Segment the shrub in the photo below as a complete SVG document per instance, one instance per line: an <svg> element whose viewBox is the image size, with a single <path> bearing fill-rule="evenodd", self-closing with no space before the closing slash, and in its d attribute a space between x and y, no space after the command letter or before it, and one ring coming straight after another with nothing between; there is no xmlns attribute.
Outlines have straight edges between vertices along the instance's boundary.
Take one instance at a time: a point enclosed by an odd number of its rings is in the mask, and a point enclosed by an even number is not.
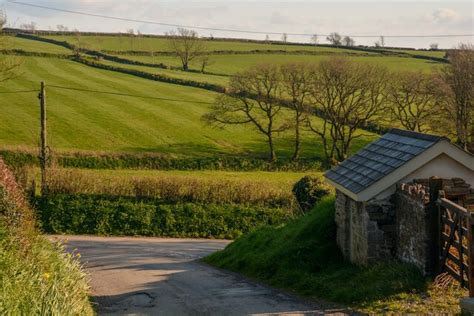
<svg viewBox="0 0 474 316"><path fill-rule="evenodd" d="M36 200L44 230L50 233L83 234L116 235L133 235L177 237L228 238L234 238L259 226L280 224L292 216L286 209L262 207L254 207L231 204L220 205L216 204L186 203L169 204L157 199L144 199L140 200L130 197L116 197L93 195L75 195L60 194L41 198Z"/></svg>
<svg viewBox="0 0 474 316"><path fill-rule="evenodd" d="M319 201L325 196L331 193L331 188L325 184L323 179L321 177L305 176L297 182L294 186L292 191L295 196L298 203L303 211L306 212L312 209L316 204Z"/></svg>

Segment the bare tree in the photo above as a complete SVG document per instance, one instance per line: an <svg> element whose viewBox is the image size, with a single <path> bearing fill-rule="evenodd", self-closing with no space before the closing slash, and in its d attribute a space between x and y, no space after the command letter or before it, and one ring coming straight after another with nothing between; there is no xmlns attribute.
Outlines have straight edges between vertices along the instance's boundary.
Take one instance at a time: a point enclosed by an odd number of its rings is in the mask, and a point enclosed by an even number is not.
<svg viewBox="0 0 474 316"><path fill-rule="evenodd" d="M318 36L317 34L313 34L311 37L311 43L313 43L315 45L319 44L318 43Z"/></svg>
<svg viewBox="0 0 474 316"><path fill-rule="evenodd" d="M282 107L280 102L281 94L281 80L279 68L275 65L266 64L262 64L235 75L231 78L229 86L229 94L220 95L212 107L210 112L203 116L204 121L210 124L220 126L240 124L252 124L258 132L264 135L267 139L269 150L269 160L274 161L277 159L274 144L274 134L285 130L289 126L280 120L280 116Z"/></svg>
<svg viewBox="0 0 474 316"><path fill-rule="evenodd" d="M68 31L68 27L61 24L58 24L56 27L59 32L66 32Z"/></svg>
<svg viewBox="0 0 474 316"><path fill-rule="evenodd" d="M358 63L345 58L333 57L319 63L313 70L313 80L311 92L311 103L314 109L320 113L323 123L313 124L308 120L309 128L321 138L327 162L334 163L345 159L354 140L362 135L356 130L377 119L382 110L385 100L383 92L387 81L387 70L381 66Z"/></svg>
<svg viewBox="0 0 474 316"><path fill-rule="evenodd" d="M430 45L430 49L433 50L438 50L439 45L437 44L439 43L431 43Z"/></svg>
<svg viewBox="0 0 474 316"><path fill-rule="evenodd" d="M410 72L399 72L391 74L391 79L387 88L387 99L388 109L391 119L398 121L405 129L420 132L426 132L430 130L430 124L432 117L440 115L441 106L444 100L443 96L439 92L438 84L432 76L417 72L412 71Z"/></svg>
<svg viewBox="0 0 474 316"><path fill-rule="evenodd" d="M385 38L384 36L380 36L379 40L374 43L375 47L379 48L382 47L382 48L385 47Z"/></svg>
<svg viewBox="0 0 474 316"><path fill-rule="evenodd" d="M282 83L282 92L289 97L291 101L289 104L294 113L295 143L294 154L293 152L292 160L296 161L299 157L301 149L301 145L300 134L301 128L307 120L310 111L310 107L307 103L310 93L312 75L311 68L306 65L308 64L300 63L290 63L281 65Z"/></svg>
<svg viewBox="0 0 474 316"><path fill-rule="evenodd" d="M198 56L202 55L205 50L205 46L203 41L198 38L198 35L195 31L182 28L178 28L177 32L170 32L169 47L180 60L182 64L182 68L186 71L189 70L189 63Z"/></svg>
<svg viewBox="0 0 474 316"><path fill-rule="evenodd" d="M7 23L7 17L5 12L1 10L0 11L0 33L6 25Z"/></svg>
<svg viewBox="0 0 474 316"><path fill-rule="evenodd" d="M335 45L341 45L342 37L341 35L336 32L334 32L325 38L332 44Z"/></svg>
<svg viewBox="0 0 474 316"><path fill-rule="evenodd" d="M202 54L198 59L199 62L201 66L201 73L205 73L206 68L214 62L211 59L209 54Z"/></svg>
<svg viewBox="0 0 474 316"><path fill-rule="evenodd" d="M126 32L129 35L130 39L130 45L132 52L134 49L135 32L133 28L129 28L131 29L127 29Z"/></svg>
<svg viewBox="0 0 474 316"><path fill-rule="evenodd" d="M283 33L281 38L282 40L282 42L286 43L288 41L288 37L287 33Z"/></svg>
<svg viewBox="0 0 474 316"><path fill-rule="evenodd" d="M457 49L450 51L448 56L450 64L444 68L439 74L440 82L439 88L444 92L448 100L443 111L445 118L446 126L452 126L451 130L455 130L455 135L457 143L465 149L474 152L474 46L471 44L460 44Z"/></svg>
<svg viewBox="0 0 474 316"><path fill-rule="evenodd" d="M342 40L342 44L345 46L354 46L355 44L355 40L348 36L345 36Z"/></svg>
<svg viewBox="0 0 474 316"><path fill-rule="evenodd" d="M26 31L33 33L35 33L36 29L36 22L31 22L29 23L25 23L20 25L20 28Z"/></svg>

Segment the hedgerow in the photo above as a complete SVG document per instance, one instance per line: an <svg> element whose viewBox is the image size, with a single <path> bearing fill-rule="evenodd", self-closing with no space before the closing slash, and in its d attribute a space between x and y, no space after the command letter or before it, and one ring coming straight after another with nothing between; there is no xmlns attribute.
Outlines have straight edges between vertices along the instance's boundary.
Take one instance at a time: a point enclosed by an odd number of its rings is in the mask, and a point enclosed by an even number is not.
<svg viewBox="0 0 474 316"><path fill-rule="evenodd" d="M177 158L161 155L145 154L110 153L104 154L90 152L92 153L58 153L54 155L55 162L58 166L68 168L103 169L138 169L161 170L209 170L232 171L306 171L311 170L316 171L321 170L321 162L314 159L301 159L295 162L285 159L281 159L275 162L270 162L264 158L230 157L205 157ZM0 150L0 154L4 157L5 162L10 166L19 167L27 165L36 166L38 162L37 154L32 152L15 150Z"/></svg>
<svg viewBox="0 0 474 316"><path fill-rule="evenodd" d="M245 206L233 204L181 203L167 204L158 199L139 199L131 197L116 197L96 195L76 195L58 194L36 199L43 228L50 233L113 235L129 235L179 237L223 238L235 238L243 234L263 225L275 225L285 221L293 215L285 209L253 206Z"/></svg>

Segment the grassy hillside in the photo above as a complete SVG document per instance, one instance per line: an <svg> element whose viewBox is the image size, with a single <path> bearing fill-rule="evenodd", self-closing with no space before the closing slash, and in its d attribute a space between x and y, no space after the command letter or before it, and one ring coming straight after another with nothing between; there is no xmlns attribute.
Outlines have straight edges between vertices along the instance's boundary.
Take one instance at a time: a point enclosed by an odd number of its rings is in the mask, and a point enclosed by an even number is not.
<svg viewBox="0 0 474 316"><path fill-rule="evenodd" d="M326 55L283 54L231 54L227 55L212 55L210 59L212 64L205 68L207 72L229 75L235 74L235 73L259 63L263 62L280 64L288 62L300 62L315 63L330 57ZM442 63L406 57L382 56L348 56L352 60L363 63L373 63L385 66L391 71L408 70L430 72L444 65ZM126 55L125 57L129 59L150 63L161 63L172 66L179 67L179 60L171 56L140 56ZM200 70L199 62L191 62L191 69Z"/></svg>
<svg viewBox="0 0 474 316"><path fill-rule="evenodd" d="M60 46L42 42L25 39L9 36L0 36L1 49L6 49L4 48L23 50L29 52L41 52L61 54L68 54L72 52L68 49Z"/></svg>
<svg viewBox="0 0 474 316"><path fill-rule="evenodd" d="M148 152L154 152L186 156L209 156L226 154L253 155L263 155L266 151L265 139L253 131L251 126L233 126L223 130L209 127L204 125L201 118L215 98L216 94L205 90L147 80L110 71L98 70L72 61L48 58L24 57L21 77L1 85L0 91L4 91L38 89L40 81L45 81L47 85L57 85L75 88L110 91L157 98L149 99L108 95L51 88L47 90L48 119L50 145L56 150L86 150ZM33 146L37 144L39 117L37 92L16 94L0 94L0 106L3 122L0 126L0 142L2 147ZM304 135L304 157L317 157L321 155L321 148L311 134ZM289 155L292 149L292 133L288 132L277 136L277 148L280 154ZM361 147L368 138L360 138L356 147Z"/></svg>
<svg viewBox="0 0 474 316"><path fill-rule="evenodd" d="M132 37L126 35L120 36L71 36L51 35L46 37L61 41L65 41L81 47L85 47L98 50L129 51L147 51L151 52L164 51L170 51L169 42L166 38L154 38ZM295 51L302 50L317 52L327 52L331 53L340 52L347 52L348 50L341 48L323 47L325 46L293 45L270 44L238 41L222 41L218 40L212 41L205 41L206 50L211 51L230 51L273 50Z"/></svg>
<svg viewBox="0 0 474 316"><path fill-rule="evenodd" d="M81 150L95 150L121 152L153 152L182 157L228 155L262 157L266 152L265 138L256 133L251 126L232 126L223 130L208 127L203 124L201 117L207 110L218 94L201 89L149 80L112 71L100 70L68 60L22 56L24 61L19 78L0 85L0 91L37 89L40 81L45 81L47 85L58 85L81 89L102 90L151 97L140 98L47 88L50 145L56 150L62 151ZM319 46L278 45L232 41L208 41L209 50L247 51L252 50L286 50L291 53L211 55L212 64L206 70L222 76L151 67L131 65L102 60L102 64L201 83L207 83L226 86L230 75L261 62L317 62L333 54L346 54L356 61L386 65L391 70L413 70L430 72L444 64L435 62L407 57L388 56L360 51ZM0 107L4 124L0 125L0 148L28 147L32 148L37 144L38 132L38 104L36 92L17 94L0 94ZM169 51L165 38L144 38L88 36L51 36L57 39L99 50L118 50ZM57 45L26 39L8 37L9 47L34 52L73 54L70 50ZM321 146L313 134L305 132L303 136L303 158L321 158ZM178 60L171 56L140 56L126 55L121 57L149 63L163 63L168 66L180 67ZM276 146L278 156L288 157L292 150L292 131L277 135ZM374 137L360 137L354 147L355 151ZM192 68L198 70L200 65L193 63ZM308 54L302 51L318 54Z"/></svg>
<svg viewBox="0 0 474 316"><path fill-rule="evenodd" d="M357 267L344 261L335 241L334 198L326 198L309 213L303 217L295 219L284 225L263 228L245 235L228 246L224 250L208 256L204 261L218 267L238 272L269 284L295 292L301 295L318 299L325 299L346 304L375 314L392 312L401 313L454 313L459 312L458 300L455 298L460 296L459 287L448 290L436 290L428 285L415 267L397 262L387 262L365 268ZM457 295L450 294L457 291Z"/></svg>

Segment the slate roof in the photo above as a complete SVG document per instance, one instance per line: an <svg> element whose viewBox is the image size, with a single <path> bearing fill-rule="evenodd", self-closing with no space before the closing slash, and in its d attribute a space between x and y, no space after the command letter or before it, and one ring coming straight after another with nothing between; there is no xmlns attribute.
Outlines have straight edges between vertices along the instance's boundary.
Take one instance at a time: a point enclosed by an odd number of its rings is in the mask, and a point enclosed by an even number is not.
<svg viewBox="0 0 474 316"><path fill-rule="evenodd" d="M380 179L389 174L401 166L426 150L443 138L441 137L397 129L392 129L379 139L371 143L343 162L326 173L325 176L329 179L356 194L362 191L370 186Z"/></svg>

